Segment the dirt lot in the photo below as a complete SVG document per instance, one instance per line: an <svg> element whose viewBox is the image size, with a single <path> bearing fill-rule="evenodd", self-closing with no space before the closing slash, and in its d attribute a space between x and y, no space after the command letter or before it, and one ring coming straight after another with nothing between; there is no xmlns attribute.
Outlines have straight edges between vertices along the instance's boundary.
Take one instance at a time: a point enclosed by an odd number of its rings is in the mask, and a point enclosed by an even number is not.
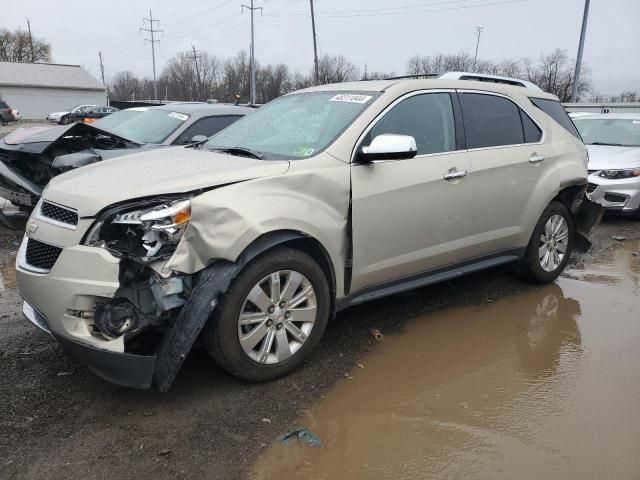
<svg viewBox="0 0 640 480"><path fill-rule="evenodd" d="M492 319L494 315L472 314L462 325L475 325L475 339L484 335L496 336L511 317L517 326L519 311L516 300L536 294L542 288L519 282L505 267L346 310L330 325L322 345L302 369L285 378L266 384L248 384L224 374L199 348L190 355L170 393L127 390L99 380L61 350L59 346L21 317L19 296L16 292L12 265L21 235L3 229L0 235L0 274L3 288L0 292L0 357L3 363L0 372L0 478L54 479L73 478L235 479L262 472L264 478L287 478L313 462L293 456L302 463L289 465L273 452L278 436L302 425L323 430L322 416L311 422L310 409L322 410L325 396L338 397L338 403L325 408L343 410L351 404L375 397L386 382L370 384L365 397L336 393L358 373L359 361L373 365L366 355L379 353L391 358L383 346L407 332L415 341L428 341L439 329L415 330L413 317L438 318L446 312L470 313L504 299L515 299L498 325ZM561 280L577 278L578 288L590 281L585 272L621 248L633 249L627 255L635 255L636 263L629 268L640 283L637 251L640 223L612 218L598 228L591 253L573 261L573 266ZM345 446L345 432L337 437L328 431L323 448L329 453ZM637 282L633 294L622 303L625 310L638 312ZM386 451L403 451L407 436L399 435ZM405 478L435 478L439 469L434 467ZM456 335L443 336L441 349L457 348ZM392 399L388 405L377 403L380 415L394 415ZM471 393L463 388L451 401L462 405ZM444 448L448 439L434 436L430 448ZM382 331L386 339L379 343L370 334L371 327ZM562 478L579 478L580 469L568 468ZM460 351L460 369L475 369ZM339 478L315 470L306 478ZM629 334L640 352L640 336L637 329ZM622 383L640 384L639 374L634 378L619 378ZM585 426L578 422L573 433L583 437ZM629 420L637 432L640 426L637 414ZM446 383L446 379L435 376L425 381ZM640 443L637 435L630 439L638 452ZM419 392L408 392L406 400L420 397ZM366 474L360 478L399 478ZM459 318L449 319L454 332ZM391 382L391 390L400 392L399 384ZM626 237L623 242L612 240L612 235ZM384 432L367 432L372 435L384 436ZM379 379L373 371L369 381ZM353 424L354 434L361 425ZM485 380L494 376L485 372ZM270 471L281 472L271 477Z"/></svg>
<svg viewBox="0 0 640 480"><path fill-rule="evenodd" d="M51 125L56 125L43 120L18 120L20 121L10 123L5 126L0 126L0 138L13 131L19 128L27 128L31 127Z"/></svg>

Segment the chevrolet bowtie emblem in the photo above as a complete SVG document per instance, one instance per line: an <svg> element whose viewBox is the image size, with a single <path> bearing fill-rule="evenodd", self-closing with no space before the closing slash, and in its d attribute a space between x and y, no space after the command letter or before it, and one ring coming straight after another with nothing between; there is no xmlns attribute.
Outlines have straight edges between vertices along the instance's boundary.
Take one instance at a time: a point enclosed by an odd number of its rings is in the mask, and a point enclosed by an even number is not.
<svg viewBox="0 0 640 480"><path fill-rule="evenodd" d="M27 234L32 234L36 232L38 228L38 225L32 222L30 222L27 226L26 230Z"/></svg>

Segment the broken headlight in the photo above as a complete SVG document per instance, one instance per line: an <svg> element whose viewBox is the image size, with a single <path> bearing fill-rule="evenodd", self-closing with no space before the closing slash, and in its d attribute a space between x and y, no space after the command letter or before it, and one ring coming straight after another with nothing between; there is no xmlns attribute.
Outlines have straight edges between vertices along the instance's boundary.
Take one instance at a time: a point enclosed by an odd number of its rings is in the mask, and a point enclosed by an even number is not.
<svg viewBox="0 0 640 480"><path fill-rule="evenodd" d="M118 212L98 221L92 228L87 236L85 243L87 245L105 248L113 253L146 263L161 258L169 257L173 253L191 218L191 203L189 199L164 202L152 207Z"/></svg>

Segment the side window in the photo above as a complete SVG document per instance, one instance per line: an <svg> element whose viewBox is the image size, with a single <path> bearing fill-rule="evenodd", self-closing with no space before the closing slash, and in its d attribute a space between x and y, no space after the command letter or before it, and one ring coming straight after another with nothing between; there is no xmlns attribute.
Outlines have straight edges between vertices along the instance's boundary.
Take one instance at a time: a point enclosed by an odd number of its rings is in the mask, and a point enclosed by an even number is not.
<svg viewBox="0 0 640 480"><path fill-rule="evenodd" d="M563 127L570 133L580 139L580 136L572 121L564 108L560 102L555 100L536 98L530 98L531 102L538 108L544 112Z"/></svg>
<svg viewBox="0 0 640 480"><path fill-rule="evenodd" d="M212 136L242 117L234 114L234 116L213 116L200 119L196 121L183 132L173 143L176 144L189 144L194 136L201 135L208 137Z"/></svg>
<svg viewBox="0 0 640 480"><path fill-rule="evenodd" d="M536 143L540 141L542 136L542 132L540 129L526 113L520 109L520 114L523 128L524 132L524 137L525 143Z"/></svg>
<svg viewBox="0 0 640 480"><path fill-rule="evenodd" d="M363 143L367 145L377 136L383 134L397 134L414 136L416 142L418 155L438 153L456 150L455 126L453 108L450 95L446 93L427 93L410 97L404 100L391 109L369 132Z"/></svg>
<svg viewBox="0 0 640 480"><path fill-rule="evenodd" d="M520 117L519 107L511 101L505 98L488 94L462 93L460 97L468 149L521 144L525 142L522 121Z"/></svg>

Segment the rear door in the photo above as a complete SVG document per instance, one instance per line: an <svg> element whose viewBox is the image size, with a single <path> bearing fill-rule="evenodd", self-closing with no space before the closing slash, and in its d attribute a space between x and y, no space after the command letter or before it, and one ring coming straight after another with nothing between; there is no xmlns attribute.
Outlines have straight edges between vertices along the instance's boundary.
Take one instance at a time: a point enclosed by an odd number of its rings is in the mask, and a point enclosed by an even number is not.
<svg viewBox="0 0 640 480"><path fill-rule="evenodd" d="M473 256L485 255L523 246L523 235L527 235L531 227L525 217L528 202L535 198L533 194L547 162L551 161L549 149L542 142L543 132L539 125L513 101L505 96L489 92L465 91L459 93L467 143L473 174L468 180L473 192L473 218L469 226L474 233L471 251Z"/></svg>
<svg viewBox="0 0 640 480"><path fill-rule="evenodd" d="M427 271L463 260L468 256L468 226L471 219L473 197L466 177L470 169L468 156L464 149L462 132L455 126L461 124L455 93L444 91L426 91L413 93L399 99L377 118L365 133L358 147L367 146L377 136L383 134L396 134L409 135L415 138L418 150L417 157L405 160L382 160L366 164L352 163L352 226L353 250L352 291Z"/></svg>

